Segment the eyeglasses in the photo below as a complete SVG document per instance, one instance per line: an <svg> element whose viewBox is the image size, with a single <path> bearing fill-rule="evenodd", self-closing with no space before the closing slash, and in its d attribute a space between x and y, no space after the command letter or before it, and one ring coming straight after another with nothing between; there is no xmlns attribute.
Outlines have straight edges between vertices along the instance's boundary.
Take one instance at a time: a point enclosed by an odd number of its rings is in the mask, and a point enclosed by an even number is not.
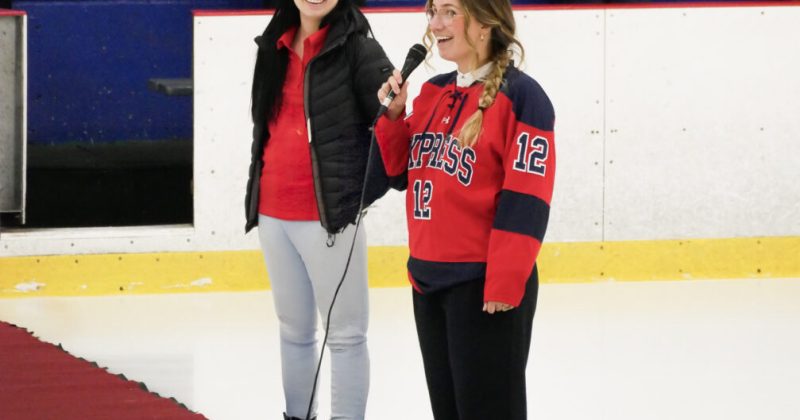
<svg viewBox="0 0 800 420"><path fill-rule="evenodd" d="M458 13L453 9L449 8L437 9L432 7L426 9L425 13L428 23L431 23L435 17L438 17L441 22L446 25L450 25L454 19L458 16L464 16Z"/></svg>

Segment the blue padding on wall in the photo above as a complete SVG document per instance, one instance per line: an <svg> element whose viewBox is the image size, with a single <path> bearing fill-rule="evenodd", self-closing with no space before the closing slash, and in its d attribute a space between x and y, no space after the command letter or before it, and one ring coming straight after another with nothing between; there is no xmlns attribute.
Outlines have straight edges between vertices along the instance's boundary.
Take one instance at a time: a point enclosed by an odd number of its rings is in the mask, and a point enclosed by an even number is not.
<svg viewBox="0 0 800 420"><path fill-rule="evenodd" d="M60 1L28 0L12 2L12 7L28 13L28 138L30 143L47 144L71 142L105 142L123 140L192 139L192 97L173 97L147 90L147 83L150 78L191 78L192 31L191 9L261 8L262 0L142 1Z"/></svg>

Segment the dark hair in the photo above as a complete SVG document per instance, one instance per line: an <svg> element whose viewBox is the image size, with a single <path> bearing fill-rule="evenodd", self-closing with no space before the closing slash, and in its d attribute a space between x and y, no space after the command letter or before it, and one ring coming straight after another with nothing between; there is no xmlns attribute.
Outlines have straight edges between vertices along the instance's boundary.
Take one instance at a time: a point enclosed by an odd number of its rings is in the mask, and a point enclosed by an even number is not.
<svg viewBox="0 0 800 420"><path fill-rule="evenodd" d="M256 40L259 46L256 58L251 95L251 111L253 121L268 121L274 118L280 109L283 84L285 79L288 61L288 54L285 49L278 51L277 46L277 41L288 29L299 26L300 22L299 12L293 0L276 0L277 5L273 17L261 36ZM321 27L340 20L349 18L351 9L356 9L364 4L364 0L339 0L334 8L321 22Z"/></svg>

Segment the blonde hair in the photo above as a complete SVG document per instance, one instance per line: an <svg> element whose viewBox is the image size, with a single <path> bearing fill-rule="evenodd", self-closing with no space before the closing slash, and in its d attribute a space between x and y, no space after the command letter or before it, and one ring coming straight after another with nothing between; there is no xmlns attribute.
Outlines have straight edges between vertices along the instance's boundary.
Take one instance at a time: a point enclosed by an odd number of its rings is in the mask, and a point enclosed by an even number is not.
<svg viewBox="0 0 800 420"><path fill-rule="evenodd" d="M483 25L491 28L489 59L493 64L492 68L485 80L477 111L471 115L461 129L458 139L460 147L472 146L477 142L482 127L483 111L492 105L501 86L504 74L516 52L524 60L524 49L515 35L516 26L510 0L460 0L463 9L465 22L464 30L465 34L473 18ZM423 41L430 51L435 39L428 26ZM474 51L476 62L478 61L478 49L467 36L467 41ZM426 0L426 8L433 7L433 0Z"/></svg>

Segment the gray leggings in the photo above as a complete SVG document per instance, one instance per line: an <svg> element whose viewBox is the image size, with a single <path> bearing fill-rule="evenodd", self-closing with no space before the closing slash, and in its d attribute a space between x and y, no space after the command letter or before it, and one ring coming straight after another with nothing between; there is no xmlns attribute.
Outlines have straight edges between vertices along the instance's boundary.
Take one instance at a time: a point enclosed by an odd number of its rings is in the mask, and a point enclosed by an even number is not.
<svg viewBox="0 0 800 420"><path fill-rule="evenodd" d="M328 234L318 221L287 221L259 215L259 236L271 284L280 330L283 387L286 401L286 415L305 418L318 359L316 332L318 312L325 323L333 295L343 272L355 228L352 224L335 237L334 247L327 247ZM364 418L369 384L369 359L366 340L368 324L368 294L365 232L362 222L346 277L334 304L327 345L330 353L331 367L331 419L348 419L360 420ZM317 414L316 397L312 417Z"/></svg>

